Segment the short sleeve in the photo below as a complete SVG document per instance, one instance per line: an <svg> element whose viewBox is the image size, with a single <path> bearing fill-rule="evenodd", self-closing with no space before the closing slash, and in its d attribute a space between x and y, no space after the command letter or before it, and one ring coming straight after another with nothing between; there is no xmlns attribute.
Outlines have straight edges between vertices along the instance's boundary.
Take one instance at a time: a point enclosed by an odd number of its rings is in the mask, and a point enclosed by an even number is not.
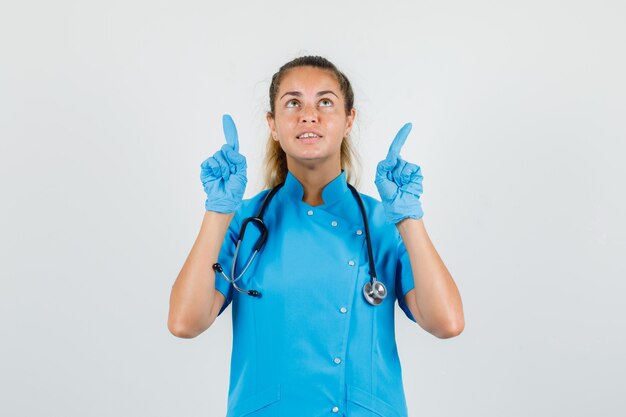
<svg viewBox="0 0 626 417"><path fill-rule="evenodd" d="M396 276L396 281L395 288L399 306L404 312L408 318L414 322L416 322L415 318L406 304L404 298L407 292L414 288L414 279L408 254L405 246L400 234L398 233L397 259Z"/></svg>
<svg viewBox="0 0 626 417"><path fill-rule="evenodd" d="M218 261L222 267L225 274L229 276L232 265L233 256L235 251L239 233L239 223L236 214L231 221L223 241L218 257ZM233 297L233 287L231 283L225 279L221 273L216 272L215 279L215 288L223 294L225 298L224 303L219 311L218 316L226 309L231 302Z"/></svg>

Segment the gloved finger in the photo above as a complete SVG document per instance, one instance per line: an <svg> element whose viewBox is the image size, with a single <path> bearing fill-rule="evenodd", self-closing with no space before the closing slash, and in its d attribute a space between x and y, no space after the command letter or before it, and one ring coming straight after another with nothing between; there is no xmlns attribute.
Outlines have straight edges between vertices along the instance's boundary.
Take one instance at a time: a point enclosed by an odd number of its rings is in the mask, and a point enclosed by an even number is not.
<svg viewBox="0 0 626 417"><path fill-rule="evenodd" d="M238 152L234 151L232 147L228 144L224 144L221 149L222 152L226 158L236 169L234 172L231 168L231 173L234 173L240 170L245 169L247 165L246 160L244 156Z"/></svg>
<svg viewBox="0 0 626 417"><path fill-rule="evenodd" d="M420 197L420 196L423 192L423 186L421 181L412 181L400 187L400 190L405 193L409 193L412 194L418 198Z"/></svg>
<svg viewBox="0 0 626 417"><path fill-rule="evenodd" d="M378 163L376 172L376 176L381 177L387 178L391 180L391 172L397 164L398 160L397 158L390 158L388 157Z"/></svg>
<svg viewBox="0 0 626 417"><path fill-rule="evenodd" d="M231 116L227 114L224 114L222 119L224 135L225 135L227 144L230 145L237 153L239 150L238 133L234 122Z"/></svg>
<svg viewBox="0 0 626 417"><path fill-rule="evenodd" d="M421 169L418 165L410 163L407 162L402 169L400 173L400 178L402 182L402 183L406 183L411 182L414 173L418 173L422 170Z"/></svg>
<svg viewBox="0 0 626 417"><path fill-rule="evenodd" d="M218 162L214 157L210 157L201 163L201 177L206 176L213 175L211 176L221 177L221 170Z"/></svg>
<svg viewBox="0 0 626 417"><path fill-rule="evenodd" d="M391 173L389 173L389 177L398 185L402 185L403 183L402 179L402 175L401 175L404 169L407 164L407 162L401 158L397 158L397 162Z"/></svg>
<svg viewBox="0 0 626 417"><path fill-rule="evenodd" d="M400 151L406 140L412 128L412 123L406 123L398 132L395 137L390 146L388 151L387 158L396 158L400 156Z"/></svg>
<svg viewBox="0 0 626 417"><path fill-rule="evenodd" d="M214 156L219 165L221 176L226 180L228 180L231 174L231 165L227 160L224 155L222 151L221 150L217 152L216 152ZM232 167L233 171L235 168L233 165Z"/></svg>

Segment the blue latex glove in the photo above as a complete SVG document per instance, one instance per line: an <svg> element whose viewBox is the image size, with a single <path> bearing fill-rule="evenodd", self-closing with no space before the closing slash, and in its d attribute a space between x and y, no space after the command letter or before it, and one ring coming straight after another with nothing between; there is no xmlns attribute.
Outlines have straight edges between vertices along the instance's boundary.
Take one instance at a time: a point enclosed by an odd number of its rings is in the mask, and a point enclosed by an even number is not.
<svg viewBox="0 0 626 417"><path fill-rule="evenodd" d="M234 212L242 202L247 182L246 171L247 165L245 157L239 153L238 134L233 120L230 115L224 114L222 120L224 133L227 143L211 157L202 162L200 176L207 198L205 204L206 210L224 213Z"/></svg>
<svg viewBox="0 0 626 417"><path fill-rule="evenodd" d="M400 151L405 142L412 127L412 123L406 123L399 131L391 144L386 158L378 163L375 182L381 198L387 220L391 223L395 224L406 218L419 219L423 217L423 212L419 198L423 191L421 169L418 165L407 162L400 158Z"/></svg>

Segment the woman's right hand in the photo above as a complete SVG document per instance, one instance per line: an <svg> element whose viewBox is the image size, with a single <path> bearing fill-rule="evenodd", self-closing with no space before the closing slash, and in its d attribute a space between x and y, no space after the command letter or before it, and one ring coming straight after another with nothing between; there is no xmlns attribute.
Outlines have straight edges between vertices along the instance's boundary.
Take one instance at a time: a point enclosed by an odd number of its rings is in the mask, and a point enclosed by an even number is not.
<svg viewBox="0 0 626 417"><path fill-rule="evenodd" d="M207 197L205 205L206 210L224 213L230 213L236 211L242 201L247 181L246 173L247 165L245 157L239 153L238 134L233 120L230 115L224 114L222 120L224 133L227 143L211 157L202 162L200 177Z"/></svg>

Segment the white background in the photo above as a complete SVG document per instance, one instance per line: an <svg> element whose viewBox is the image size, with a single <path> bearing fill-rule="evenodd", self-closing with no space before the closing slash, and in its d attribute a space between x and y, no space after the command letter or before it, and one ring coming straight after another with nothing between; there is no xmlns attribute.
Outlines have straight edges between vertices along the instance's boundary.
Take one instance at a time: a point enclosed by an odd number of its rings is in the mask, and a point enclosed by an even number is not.
<svg viewBox="0 0 626 417"><path fill-rule="evenodd" d="M0 7L0 239L0 393L1 416L223 416L226 409L231 341L231 306L208 331L193 339L177 339L166 328L170 289L197 235L204 211L204 195L199 178L199 164L223 145L221 114L231 113L239 129L240 149L249 161L247 199L261 191L261 164L267 133L268 87L272 75L285 62L304 54L324 55L346 73L354 85L358 115L354 132L364 164L360 192L379 198L374 183L375 166L404 122L414 122L401 157L422 167L424 224L461 291L466 321L465 331L456 338L439 340L411 321L396 307L397 337L410 416L619 416L625 410L624 384L626 242L624 180L626 93L626 7L622 1L324 1L306 2L110 1L4 1Z"/></svg>

